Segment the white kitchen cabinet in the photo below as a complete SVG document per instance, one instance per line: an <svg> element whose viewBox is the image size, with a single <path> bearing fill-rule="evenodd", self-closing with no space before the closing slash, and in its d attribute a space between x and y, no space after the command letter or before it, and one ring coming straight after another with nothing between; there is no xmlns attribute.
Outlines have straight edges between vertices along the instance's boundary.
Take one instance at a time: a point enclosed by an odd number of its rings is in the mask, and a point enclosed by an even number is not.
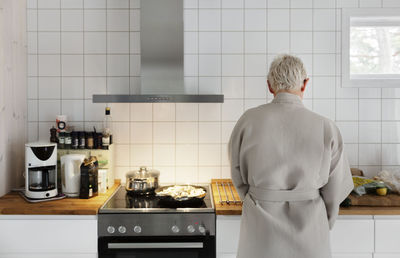
<svg viewBox="0 0 400 258"><path fill-rule="evenodd" d="M377 216L375 220L376 239L375 248L375 253L398 253L396 257L400 257L400 243L399 239L400 225L400 216ZM377 255L375 257L386 257L381 254ZM392 256L387 256L388 258Z"/></svg>
<svg viewBox="0 0 400 258"><path fill-rule="evenodd" d="M57 258L76 257L91 258L97 256L97 216L90 216L74 215L70 216L58 215L15 215L17 216L2 215L0 218L0 257L26 257L30 258L43 257L53 257Z"/></svg>
<svg viewBox="0 0 400 258"><path fill-rule="evenodd" d="M374 253L374 221L371 216L347 216L337 220L330 234L332 253Z"/></svg>
<svg viewBox="0 0 400 258"><path fill-rule="evenodd" d="M334 228L331 232L331 243L333 254L333 258L373 258L374 246L374 223L373 216L340 216L336 223ZM238 244L240 228L240 222L241 216L217 216L217 258L235 258ZM400 258L400 255L396 257Z"/></svg>
<svg viewBox="0 0 400 258"><path fill-rule="evenodd" d="M217 237L217 253L226 255L224 256L220 256L225 258L230 257L229 255L233 253L234 257L236 254L237 246L238 246L240 227L240 222L241 216L217 216L217 229L216 233Z"/></svg>

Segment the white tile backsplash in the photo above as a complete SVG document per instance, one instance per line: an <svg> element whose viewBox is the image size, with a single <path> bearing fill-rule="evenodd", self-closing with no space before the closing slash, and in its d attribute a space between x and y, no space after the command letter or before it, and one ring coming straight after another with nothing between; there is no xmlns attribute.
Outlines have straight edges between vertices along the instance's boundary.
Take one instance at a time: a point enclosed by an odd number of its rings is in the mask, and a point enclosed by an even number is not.
<svg viewBox="0 0 400 258"><path fill-rule="evenodd" d="M199 31L220 31L221 27L221 11L218 9L200 9L198 13L199 17L198 24L199 28L198 26Z"/></svg>
<svg viewBox="0 0 400 258"><path fill-rule="evenodd" d="M223 9L221 15L221 27L222 31L243 31L244 27L244 15L243 10L225 9Z"/></svg>
<svg viewBox="0 0 400 258"><path fill-rule="evenodd" d="M66 54L83 54L83 33L81 32L63 32L61 35L61 53Z"/></svg>
<svg viewBox="0 0 400 258"><path fill-rule="evenodd" d="M267 26L268 31L289 31L290 29L290 14L289 9L268 9L267 20L268 28Z"/></svg>
<svg viewBox="0 0 400 258"><path fill-rule="evenodd" d="M226 146L235 123L245 110L270 102L272 98L265 85L268 65L276 55L283 52L296 54L304 61L310 81L304 96L304 105L318 113L335 120L342 133L350 163L366 170L367 175L372 175L382 167L398 166L397 149L400 142L400 101L399 89L342 88L340 71L341 49L341 8L374 8L397 6L396 1L386 0L238 0L185 0L184 14L185 64L184 71L187 92L193 94L224 94L225 103L172 103L162 104L140 103L111 105L117 151L117 176L123 179L126 172L142 165L148 165L160 170L162 182L209 182L210 178L230 177ZM48 140L49 128L54 124L55 116L61 113L67 114L70 124L83 129L101 128L106 104L92 103L92 94L127 94L137 92L140 81L140 0L27 0L28 102L29 139L38 139Z"/></svg>
<svg viewBox="0 0 400 258"><path fill-rule="evenodd" d="M245 9L245 14L244 25L245 23L244 29L247 31L266 31L266 11L263 9L258 10L250 9Z"/></svg>
<svg viewBox="0 0 400 258"><path fill-rule="evenodd" d="M82 31L83 29L83 10L81 9L79 10L62 10L61 13L61 30L64 31Z"/></svg>
<svg viewBox="0 0 400 258"><path fill-rule="evenodd" d="M39 32L37 35L37 42L38 50L37 50L39 54L56 54L60 53L60 44L61 46L60 39L60 33L58 32Z"/></svg>
<svg viewBox="0 0 400 258"><path fill-rule="evenodd" d="M39 9L37 13L38 13L37 22L38 27L37 31L60 31L60 10L43 10Z"/></svg>
<svg viewBox="0 0 400 258"><path fill-rule="evenodd" d="M296 31L312 31L313 27L313 21L312 17L313 11L312 9L292 9L290 15L290 26L291 30Z"/></svg>

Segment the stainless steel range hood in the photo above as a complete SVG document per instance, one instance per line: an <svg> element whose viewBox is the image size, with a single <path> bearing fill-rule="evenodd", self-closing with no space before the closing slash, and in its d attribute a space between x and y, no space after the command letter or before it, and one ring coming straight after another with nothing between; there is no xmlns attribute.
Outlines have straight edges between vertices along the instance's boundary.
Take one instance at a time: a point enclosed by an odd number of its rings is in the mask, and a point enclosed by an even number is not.
<svg viewBox="0 0 400 258"><path fill-rule="evenodd" d="M124 102L223 102L224 95L204 95L190 94L191 90L184 80L184 35L183 12L183 0L141 0L141 29L140 34L141 42L141 83L133 90L135 94L129 95L93 95L93 103L99 103Z"/></svg>

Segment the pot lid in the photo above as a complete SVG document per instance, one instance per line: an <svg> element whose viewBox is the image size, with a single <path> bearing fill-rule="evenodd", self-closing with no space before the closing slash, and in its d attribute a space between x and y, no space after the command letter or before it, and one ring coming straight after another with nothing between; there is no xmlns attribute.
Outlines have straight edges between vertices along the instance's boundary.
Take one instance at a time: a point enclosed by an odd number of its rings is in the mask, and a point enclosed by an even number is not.
<svg viewBox="0 0 400 258"><path fill-rule="evenodd" d="M135 178L143 178L154 177L158 177L160 174L161 173L157 170L153 169L149 169L145 166L141 166L138 170L131 171L126 173L126 177Z"/></svg>

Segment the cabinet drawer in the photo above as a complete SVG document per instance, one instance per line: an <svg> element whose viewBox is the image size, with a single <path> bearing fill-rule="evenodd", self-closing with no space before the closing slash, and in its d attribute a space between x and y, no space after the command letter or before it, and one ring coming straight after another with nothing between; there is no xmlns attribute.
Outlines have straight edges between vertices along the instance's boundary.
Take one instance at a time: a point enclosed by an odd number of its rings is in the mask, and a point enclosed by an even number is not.
<svg viewBox="0 0 400 258"><path fill-rule="evenodd" d="M384 219L375 221L376 239L376 253L400 253L399 235L400 229L400 220L396 219Z"/></svg>
<svg viewBox="0 0 400 258"><path fill-rule="evenodd" d="M217 253L223 253L227 254L232 253L236 253L238 247L240 228L240 220L241 216L217 216L217 230L216 234L217 238Z"/></svg>
<svg viewBox="0 0 400 258"><path fill-rule="evenodd" d="M400 257L400 253L394 254L385 254L375 253L374 256L374 258L398 258Z"/></svg>
<svg viewBox="0 0 400 258"><path fill-rule="evenodd" d="M368 254L370 253L364 254L360 253L346 254L337 254L333 253L332 256L332 258L373 258L373 254Z"/></svg>
<svg viewBox="0 0 400 258"><path fill-rule="evenodd" d="M0 254L11 253L24 253L28 254L47 253L69 254L74 253L97 253L97 220L78 219L68 220L59 220L61 219L48 220L44 219L32 220L16 219L18 220L0 220L0 250Z"/></svg>
<svg viewBox="0 0 400 258"><path fill-rule="evenodd" d="M89 254L74 254L68 253L70 254L47 254L43 253L33 254L27 254L23 253L21 254L0 254L0 258L97 258L97 253Z"/></svg>
<svg viewBox="0 0 400 258"><path fill-rule="evenodd" d="M374 221L371 219L351 219L347 220L337 220L331 232L331 247L333 253L374 253Z"/></svg>

